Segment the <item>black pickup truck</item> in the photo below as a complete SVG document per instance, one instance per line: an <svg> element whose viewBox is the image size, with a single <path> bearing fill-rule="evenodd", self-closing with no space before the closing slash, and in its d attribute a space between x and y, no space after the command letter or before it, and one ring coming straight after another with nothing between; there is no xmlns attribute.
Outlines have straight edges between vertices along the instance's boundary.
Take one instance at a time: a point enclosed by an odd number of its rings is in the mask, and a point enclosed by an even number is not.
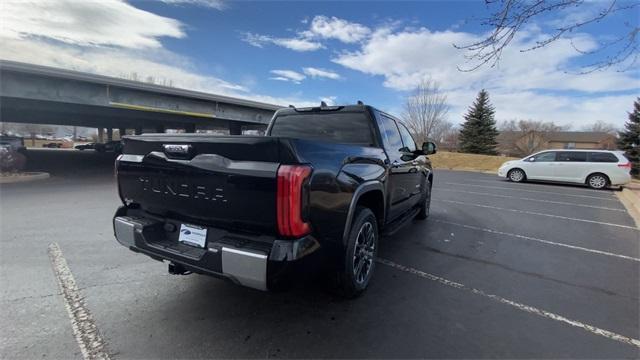
<svg viewBox="0 0 640 360"><path fill-rule="evenodd" d="M436 152L435 144L428 142L418 148L406 127L392 116L360 102L356 105L281 109L276 112L264 136L214 136L203 134L149 134L125 137L123 151L116 163L119 196L123 204L116 212L113 222L116 239L129 249L169 263L169 271L175 274L200 273L226 278L243 285L263 290L275 288L291 267L314 252L334 275L343 296L354 297L366 288L374 270L379 234L391 232L414 218L425 219L429 213L433 175L428 155Z"/></svg>

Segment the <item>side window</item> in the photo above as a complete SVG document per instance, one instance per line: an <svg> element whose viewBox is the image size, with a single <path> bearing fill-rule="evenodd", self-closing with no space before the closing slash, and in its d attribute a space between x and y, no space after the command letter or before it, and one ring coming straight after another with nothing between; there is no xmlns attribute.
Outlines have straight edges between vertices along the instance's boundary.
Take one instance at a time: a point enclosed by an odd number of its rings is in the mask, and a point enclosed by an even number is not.
<svg viewBox="0 0 640 360"><path fill-rule="evenodd" d="M534 159L535 162L552 162L556 160L556 153L554 152L544 152L546 153L542 153L535 156Z"/></svg>
<svg viewBox="0 0 640 360"><path fill-rule="evenodd" d="M587 152L559 152L557 157L557 161L564 162L586 162L587 160Z"/></svg>
<svg viewBox="0 0 640 360"><path fill-rule="evenodd" d="M406 127L402 124L398 122L398 125L404 146L410 150L412 152L417 150L417 147L410 133Z"/></svg>
<svg viewBox="0 0 640 360"><path fill-rule="evenodd" d="M398 152L403 146L400 134L394 120L388 117L378 113L377 112L376 116L385 147L386 150Z"/></svg>
<svg viewBox="0 0 640 360"><path fill-rule="evenodd" d="M617 163L618 159L615 155L611 153L601 152L590 152L589 155L589 162L600 162Z"/></svg>

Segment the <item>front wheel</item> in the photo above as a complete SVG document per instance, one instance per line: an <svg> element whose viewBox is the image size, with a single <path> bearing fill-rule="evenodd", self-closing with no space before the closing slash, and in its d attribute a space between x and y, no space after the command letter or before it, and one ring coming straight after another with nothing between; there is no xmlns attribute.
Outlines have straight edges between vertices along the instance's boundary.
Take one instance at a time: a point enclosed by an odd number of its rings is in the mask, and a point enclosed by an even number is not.
<svg viewBox="0 0 640 360"><path fill-rule="evenodd" d="M510 181L515 182L523 182L526 178L526 176L523 170L519 169L513 169L508 172L507 176Z"/></svg>
<svg viewBox="0 0 640 360"><path fill-rule="evenodd" d="M362 207L358 207L348 236L343 262L341 269L338 273L339 287L343 296L347 298L352 298L358 296L366 289L369 283L375 267L375 259L377 254L378 242L378 230L376 218L374 214L370 209Z"/></svg>

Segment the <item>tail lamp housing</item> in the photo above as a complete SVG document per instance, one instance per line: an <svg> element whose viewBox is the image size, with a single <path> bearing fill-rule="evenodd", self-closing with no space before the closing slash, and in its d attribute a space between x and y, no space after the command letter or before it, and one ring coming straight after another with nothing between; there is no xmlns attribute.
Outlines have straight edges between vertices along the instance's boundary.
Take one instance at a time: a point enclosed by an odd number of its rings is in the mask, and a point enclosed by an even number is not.
<svg viewBox="0 0 640 360"><path fill-rule="evenodd" d="M632 165L631 162L629 162L622 164L618 164L618 167L623 168L624 168L630 171L632 169Z"/></svg>
<svg viewBox="0 0 640 360"><path fill-rule="evenodd" d="M311 232L311 225L305 220L303 211L307 193L305 186L312 171L312 167L305 165L282 165L278 168L277 177L277 223L278 231L281 236L292 238L297 238L306 235Z"/></svg>

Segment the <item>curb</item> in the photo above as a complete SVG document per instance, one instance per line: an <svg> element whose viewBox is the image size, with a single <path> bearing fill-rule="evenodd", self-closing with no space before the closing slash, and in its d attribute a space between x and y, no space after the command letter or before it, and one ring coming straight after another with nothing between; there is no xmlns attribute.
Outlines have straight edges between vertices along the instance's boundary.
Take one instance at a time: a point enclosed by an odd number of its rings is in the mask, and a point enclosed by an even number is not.
<svg viewBox="0 0 640 360"><path fill-rule="evenodd" d="M623 188L622 191L616 193L616 195L620 200L623 204L627 210L629 214L634 220L638 228L640 228L640 197L632 191L627 188Z"/></svg>
<svg viewBox="0 0 640 360"><path fill-rule="evenodd" d="M48 179L50 176L50 174L45 172L28 172L26 173L22 173L17 176L0 176L0 184L18 183L25 182Z"/></svg>

